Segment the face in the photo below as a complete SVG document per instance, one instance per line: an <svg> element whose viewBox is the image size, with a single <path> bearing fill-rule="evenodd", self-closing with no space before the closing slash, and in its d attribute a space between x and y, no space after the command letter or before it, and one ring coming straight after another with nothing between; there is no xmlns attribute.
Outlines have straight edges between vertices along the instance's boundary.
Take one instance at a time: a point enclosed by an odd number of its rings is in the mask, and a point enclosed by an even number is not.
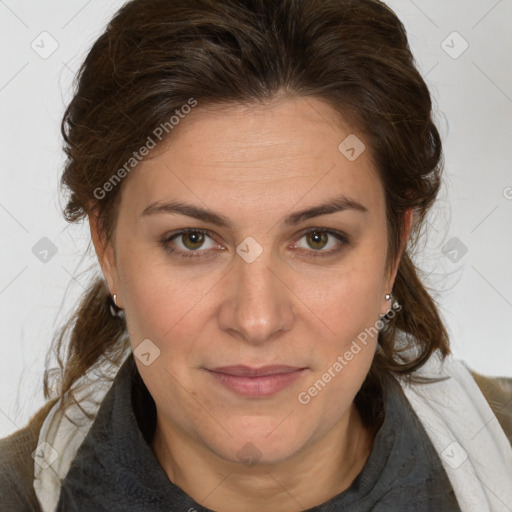
<svg viewBox="0 0 512 512"><path fill-rule="evenodd" d="M156 403L158 422L225 459L236 462L248 451L262 462L283 461L322 438L345 418L370 367L376 346L375 326L380 316L391 308L384 295L391 292L395 272L386 273L387 239L384 190L370 158L368 144L362 154L338 147L350 134L365 143L365 136L343 123L330 106L318 99L282 99L266 106L201 109L200 105L182 121L169 143L139 165L123 186L114 242L99 257L111 292L118 294L118 305L124 309L139 372ZM336 209L312 210L326 204L337 204Z"/></svg>

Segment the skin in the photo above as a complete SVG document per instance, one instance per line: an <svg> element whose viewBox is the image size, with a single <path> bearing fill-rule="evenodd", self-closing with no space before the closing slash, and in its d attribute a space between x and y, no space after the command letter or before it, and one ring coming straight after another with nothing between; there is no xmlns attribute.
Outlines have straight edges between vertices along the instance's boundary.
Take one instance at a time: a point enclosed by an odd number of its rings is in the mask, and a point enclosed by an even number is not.
<svg viewBox="0 0 512 512"><path fill-rule="evenodd" d="M337 147L351 133L364 142L366 137L346 124L326 102L311 98L279 98L265 105L194 109L173 132L173 139L141 163L124 183L114 240L104 241L94 215L90 215L91 235L110 292L117 294L117 305L124 309L133 350L147 338L160 350L160 355L147 367L136 357L137 367L157 406L157 424L152 447L168 478L203 506L223 512L296 511L323 503L348 488L365 463L371 451L374 435L364 427L353 401L369 369L376 347L375 335L349 363L306 405L296 398L319 380L365 328L370 328L391 307L384 294L391 293L398 262L388 271L385 266L387 250L384 191L372 162L369 147L354 161L349 161ZM280 363L307 369L294 383L270 397L242 397L223 387L204 369L239 364L258 367ZM233 223L232 230L179 214L140 215L149 204L172 200L185 202L220 213ZM305 220L293 227L282 223L288 214L323 203L341 194L363 204L368 211L346 210ZM202 245L184 235L168 243L175 250L208 256L183 258L166 251L159 241L186 227L209 231ZM248 236L256 240L263 252L250 264L237 254L236 248ZM312 228L341 231L350 237L347 245L331 235L319 241L303 231ZM248 464L240 460L240 449L252 455L256 463ZM320 255L338 247L340 251L329 256ZM407 212L407 236L412 218Z"/></svg>

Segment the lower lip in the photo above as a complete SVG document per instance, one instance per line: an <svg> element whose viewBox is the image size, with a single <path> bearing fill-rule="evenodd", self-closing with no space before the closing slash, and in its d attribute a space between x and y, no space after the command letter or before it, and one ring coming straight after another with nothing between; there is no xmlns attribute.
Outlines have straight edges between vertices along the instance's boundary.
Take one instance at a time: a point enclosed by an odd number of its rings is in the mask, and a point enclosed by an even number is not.
<svg viewBox="0 0 512 512"><path fill-rule="evenodd" d="M293 372L254 377L244 376L238 376L207 370L210 375L223 385L232 391L240 395L250 397L265 397L270 396L276 393L290 385L301 376L306 370L302 369Z"/></svg>

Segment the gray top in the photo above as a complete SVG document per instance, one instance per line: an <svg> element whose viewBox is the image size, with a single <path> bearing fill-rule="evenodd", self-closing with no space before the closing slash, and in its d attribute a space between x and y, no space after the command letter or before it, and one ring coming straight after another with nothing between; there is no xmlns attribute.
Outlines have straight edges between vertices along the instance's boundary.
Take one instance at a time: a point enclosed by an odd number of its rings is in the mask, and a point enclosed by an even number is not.
<svg viewBox="0 0 512 512"><path fill-rule="evenodd" d="M63 483L57 512L105 512L185 511L191 509L203 512L211 510L200 505L169 480L151 448L150 443L156 424L156 408L152 398L139 375L132 354L121 368L103 402L87 436L80 447ZM395 379L389 375L382 390L382 422L376 436L373 449L363 469L349 488L327 502L310 509L309 512L366 512L373 511L460 512L453 490L439 458L422 426Z"/></svg>

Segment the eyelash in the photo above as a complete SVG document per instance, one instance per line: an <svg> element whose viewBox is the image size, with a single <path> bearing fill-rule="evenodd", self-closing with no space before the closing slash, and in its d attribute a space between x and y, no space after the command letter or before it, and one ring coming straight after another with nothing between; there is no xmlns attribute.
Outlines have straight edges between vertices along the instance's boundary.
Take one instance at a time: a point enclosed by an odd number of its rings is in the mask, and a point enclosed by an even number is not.
<svg viewBox="0 0 512 512"><path fill-rule="evenodd" d="M191 233L199 233L213 238L210 232L207 230L187 228L176 232L160 240L160 243L164 250L180 258L186 259L189 258L207 258L210 256L204 254L206 251L199 249L192 251L184 251L172 249L169 244L176 238L184 234ZM349 237L343 233L336 230L332 230L323 228L308 228L307 230L303 231L297 241L312 232L325 233L334 236L343 246L328 251L315 250L311 250L310 257L314 258L319 257L327 257L332 256L338 253L342 250L342 247L350 244Z"/></svg>

